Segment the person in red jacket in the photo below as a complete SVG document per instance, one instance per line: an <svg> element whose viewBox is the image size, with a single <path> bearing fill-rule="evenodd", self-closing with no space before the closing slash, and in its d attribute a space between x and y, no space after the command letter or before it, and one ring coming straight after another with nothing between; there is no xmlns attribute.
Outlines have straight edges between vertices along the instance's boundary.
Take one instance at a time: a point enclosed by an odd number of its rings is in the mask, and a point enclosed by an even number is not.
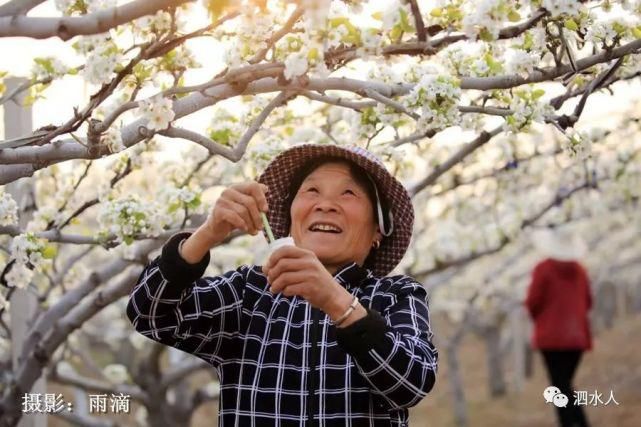
<svg viewBox="0 0 641 427"><path fill-rule="evenodd" d="M581 406L574 405L572 380L584 351L592 350L592 340L588 316L592 301L588 275L582 264L571 258L578 252L567 246L564 251L558 244L555 251L546 251L555 257L549 257L538 263L534 269L525 304L534 322L534 329L531 341L532 347L541 351L552 385L557 387L570 401L566 407L556 407L559 423L562 427L575 426L588 426L587 420Z"/></svg>

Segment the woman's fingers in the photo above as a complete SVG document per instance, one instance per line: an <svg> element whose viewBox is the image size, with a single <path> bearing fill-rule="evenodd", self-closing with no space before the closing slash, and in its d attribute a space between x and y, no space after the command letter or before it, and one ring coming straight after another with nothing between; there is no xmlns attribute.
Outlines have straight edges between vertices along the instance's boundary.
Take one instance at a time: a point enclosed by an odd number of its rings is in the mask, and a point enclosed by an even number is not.
<svg viewBox="0 0 641 427"><path fill-rule="evenodd" d="M236 188L237 188L240 193L244 194L253 198L259 210L259 211L266 212L268 211L268 205L267 200L265 195L268 191L268 187L264 184L253 181L246 183L238 184Z"/></svg>
<svg viewBox="0 0 641 427"><path fill-rule="evenodd" d="M262 228L262 220L260 214L260 210L256 199L248 195L244 194L240 192L235 192L229 195L232 200L245 209L251 222L251 227L257 231Z"/></svg>
<svg viewBox="0 0 641 427"><path fill-rule="evenodd" d="M284 288L282 292L283 295L288 297L295 296L299 296L304 297L304 295L306 288L303 284L293 284L295 285L290 285Z"/></svg>
<svg viewBox="0 0 641 427"><path fill-rule="evenodd" d="M298 271L304 272L308 277L310 274L310 269L314 268L313 261L306 256L291 257L281 256L275 257L276 253L285 248L280 248L269 258L268 267L266 273L269 283L276 281L278 277L287 272Z"/></svg>
<svg viewBox="0 0 641 427"><path fill-rule="evenodd" d="M292 272L286 272L280 275L271 283L270 288L271 293L277 293L282 292L286 295L286 292L289 287L302 284L306 279L306 273L299 271Z"/></svg>
<svg viewBox="0 0 641 427"><path fill-rule="evenodd" d="M208 216L206 227L210 230L216 241L222 241L235 229L242 230L253 235L257 234L263 227L262 219L260 213L268 209L265 193L269 190L266 185L253 181L248 183L235 184L224 190Z"/></svg>
<svg viewBox="0 0 641 427"><path fill-rule="evenodd" d="M255 206L252 206L251 198L234 191L230 191L230 193L226 194L224 202L227 207L237 213L243 220L246 224L245 230L255 235L261 227L261 222L256 223L261 219Z"/></svg>
<svg viewBox="0 0 641 427"><path fill-rule="evenodd" d="M218 210L217 214L220 220L224 221L231 225L234 229L238 229L248 231L245 219L244 219L233 209L227 207L221 206Z"/></svg>

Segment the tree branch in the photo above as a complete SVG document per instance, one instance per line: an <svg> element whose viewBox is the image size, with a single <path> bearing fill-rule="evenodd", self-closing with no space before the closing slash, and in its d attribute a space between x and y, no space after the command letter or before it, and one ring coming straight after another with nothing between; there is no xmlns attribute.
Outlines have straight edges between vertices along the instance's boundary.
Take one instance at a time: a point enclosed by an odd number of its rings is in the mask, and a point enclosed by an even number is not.
<svg viewBox="0 0 641 427"><path fill-rule="evenodd" d="M44 3L47 0L12 0L0 6L0 17L7 16L24 15L34 8L40 4Z"/></svg>
<svg viewBox="0 0 641 427"><path fill-rule="evenodd" d="M129 395L130 397L139 401L144 404L148 401L148 398L143 390L134 385L120 384L113 384L109 382L97 380L92 378L84 377L78 374L62 373L55 366L48 375L48 379L63 384L70 385L81 388L87 391L94 391L102 393L112 393Z"/></svg>
<svg viewBox="0 0 641 427"><path fill-rule="evenodd" d="M183 128L171 126L167 129L156 132L161 135L173 138L180 138L191 141L202 146L202 147L206 148L211 155L219 155L233 162L237 162L239 160L236 156L233 149L219 144L206 136Z"/></svg>
<svg viewBox="0 0 641 427"><path fill-rule="evenodd" d="M0 17L0 37L29 37L39 39L58 37L65 41L77 35L87 35L103 33L115 27L166 8L178 6L192 0L157 0L152 2L145 0L136 0L129 3L78 17L42 17L8 16Z"/></svg>
<svg viewBox="0 0 641 427"><path fill-rule="evenodd" d="M0 173L0 185L9 182L9 178L15 179L22 176L30 176L34 171L60 161L76 158L96 158L107 153L107 146L96 147L95 152L90 152L87 148L76 142L62 141L57 143L53 143L42 146L24 147L0 150L0 162L14 164L15 167L6 167ZM287 86L283 86L277 78L266 77L253 81L244 87L243 94L255 94L286 90L310 90L314 91L343 90L357 93L366 89L374 90L388 97L406 94L413 88L412 84L389 85L382 83L343 78L309 79L304 89L299 82L292 82ZM511 75L481 78L461 78L461 88L482 90L503 89L554 79L568 72L568 65L536 71L527 77ZM214 87L178 100L174 104L176 119L213 104L220 100L238 95L237 86L228 83ZM618 48L603 52L577 61L577 67L582 70L599 63L630 54L641 48L641 38ZM139 119L123 128L122 133L123 144L128 147L148 137L148 132L141 132L147 122L143 119ZM38 163L33 165L23 165L28 162ZM16 167L16 162L22 165Z"/></svg>
<svg viewBox="0 0 641 427"><path fill-rule="evenodd" d="M416 27L417 37L420 42L425 42L428 37L423 20L421 14L420 8L416 0L409 0Z"/></svg>
<svg viewBox="0 0 641 427"><path fill-rule="evenodd" d="M173 384L182 380L186 377L202 369L211 368L210 364L201 359L190 359L190 360L177 367L163 375L162 379L160 381L159 388L164 390L172 386Z"/></svg>
<svg viewBox="0 0 641 427"><path fill-rule="evenodd" d="M502 132L502 124L489 132L484 131L474 140L464 146L447 160L443 164L439 165L425 178L409 188L409 192L412 197L414 196L428 186L431 185L442 175L457 164L474 151L488 142L495 136Z"/></svg>

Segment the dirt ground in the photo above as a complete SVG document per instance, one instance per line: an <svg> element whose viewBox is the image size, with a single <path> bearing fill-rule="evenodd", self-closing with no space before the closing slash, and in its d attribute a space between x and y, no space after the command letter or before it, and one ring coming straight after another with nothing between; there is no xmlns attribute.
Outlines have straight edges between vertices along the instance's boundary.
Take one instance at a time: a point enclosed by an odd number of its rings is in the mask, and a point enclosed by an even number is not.
<svg viewBox="0 0 641 427"><path fill-rule="evenodd" d="M612 329L601 331L595 338L593 351L584 354L574 380L575 390L585 390L593 394L595 390L602 394L604 403L609 398L611 389L618 406L612 402L607 405L583 406L591 426L635 427L641 425L638 415L641 411L641 324L641 313L617 322ZM498 426L553 427L557 425L553 405L545 403L541 392L549 385L542 359L539 353L535 354L533 375L526 382L522 391L518 393L508 391L507 395L496 399L491 399L488 392L485 353L481 342L468 336L463 344L460 357L468 409L469 427ZM440 363L437 384L432 393L411 411L410 426L415 427L455 427L446 363ZM508 369L507 382L512 378ZM438 334L438 323L434 329Z"/></svg>

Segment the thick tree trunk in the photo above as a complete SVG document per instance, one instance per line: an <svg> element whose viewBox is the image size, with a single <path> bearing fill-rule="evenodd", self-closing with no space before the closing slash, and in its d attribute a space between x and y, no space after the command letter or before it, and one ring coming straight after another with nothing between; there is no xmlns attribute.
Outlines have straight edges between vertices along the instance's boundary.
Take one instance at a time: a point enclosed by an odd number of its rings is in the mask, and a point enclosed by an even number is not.
<svg viewBox="0 0 641 427"><path fill-rule="evenodd" d="M488 375L489 373L488 383L490 394L493 397L503 396L506 392L506 386L503 365L503 356L500 350L500 328L492 326L486 329L484 333L484 337L486 345L487 353Z"/></svg>
<svg viewBox="0 0 641 427"><path fill-rule="evenodd" d="M450 343L449 345L446 345L447 357L446 357L449 374L448 379L450 383L453 399L454 413L455 423L457 427L467 427L468 425L467 408L462 378L460 370L457 351L458 351L458 344L454 343Z"/></svg>

